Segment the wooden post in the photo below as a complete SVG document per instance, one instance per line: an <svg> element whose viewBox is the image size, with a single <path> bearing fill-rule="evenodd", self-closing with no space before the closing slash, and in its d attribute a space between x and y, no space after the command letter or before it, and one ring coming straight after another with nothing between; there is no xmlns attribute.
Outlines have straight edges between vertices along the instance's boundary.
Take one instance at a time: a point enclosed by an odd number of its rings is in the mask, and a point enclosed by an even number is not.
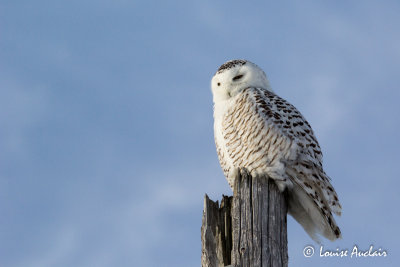
<svg viewBox="0 0 400 267"><path fill-rule="evenodd" d="M202 267L208 267L232 266L239 267L261 266L266 267L277 267L288 266L287 237L287 208L286 195L281 193L273 181L266 177L254 178L246 171L242 169L241 174L235 182L234 198L223 196L220 208L217 202L210 200L206 194L205 199L201 232L202 240Z"/></svg>
<svg viewBox="0 0 400 267"><path fill-rule="evenodd" d="M202 249L202 255L201 259L203 267L211 267L228 266L231 262L232 240L232 229L231 227L232 223L231 215L232 197L223 196L220 208L217 202L210 200L207 195L205 195L203 216L201 229Z"/></svg>

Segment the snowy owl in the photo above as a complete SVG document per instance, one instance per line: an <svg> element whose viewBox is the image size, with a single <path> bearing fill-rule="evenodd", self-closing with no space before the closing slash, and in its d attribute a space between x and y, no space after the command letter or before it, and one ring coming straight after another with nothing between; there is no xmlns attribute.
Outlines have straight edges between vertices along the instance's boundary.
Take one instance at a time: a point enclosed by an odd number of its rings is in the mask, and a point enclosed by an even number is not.
<svg viewBox="0 0 400 267"><path fill-rule="evenodd" d="M214 130L216 147L219 160L224 173L232 189L240 168L246 168L253 177L266 175L274 180L281 191L288 190L288 211L303 227L310 237L318 242L320 234L330 240L334 240L341 237L341 232L333 217L332 212L340 216L341 208L337 194L331 184L330 179L323 170L321 149L310 125L295 107L274 93L271 88L265 73L255 64L245 60L233 60L222 64L213 77L211 83L214 106Z"/></svg>

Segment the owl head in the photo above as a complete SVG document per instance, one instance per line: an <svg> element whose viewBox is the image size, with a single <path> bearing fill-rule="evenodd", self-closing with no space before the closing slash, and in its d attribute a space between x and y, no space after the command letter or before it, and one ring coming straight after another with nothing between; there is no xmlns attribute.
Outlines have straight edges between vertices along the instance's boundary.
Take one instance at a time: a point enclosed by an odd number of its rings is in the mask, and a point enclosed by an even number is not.
<svg viewBox="0 0 400 267"><path fill-rule="evenodd" d="M221 65L213 77L211 82L211 86L213 95L214 103L222 101L227 100L235 96L241 92L245 89L251 87L262 88L271 91L269 83L266 75L263 70L253 63L246 60L232 60Z"/></svg>

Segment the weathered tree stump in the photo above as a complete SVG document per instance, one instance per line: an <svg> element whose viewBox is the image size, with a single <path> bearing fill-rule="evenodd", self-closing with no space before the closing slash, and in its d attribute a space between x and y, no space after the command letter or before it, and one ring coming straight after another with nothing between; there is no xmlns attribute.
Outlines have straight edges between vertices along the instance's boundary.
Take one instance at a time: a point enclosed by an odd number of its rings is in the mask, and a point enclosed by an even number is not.
<svg viewBox="0 0 400 267"><path fill-rule="evenodd" d="M202 266L225 266L229 265L231 261L232 239L232 231L231 224L232 226L231 209L232 197L223 196L220 208L217 202L210 200L207 195L205 195L204 204L204 208L201 231L202 247Z"/></svg>
<svg viewBox="0 0 400 267"><path fill-rule="evenodd" d="M220 206L205 195L201 233L202 243L202 267L234 266L247 267L253 266L276 267L288 266L287 237L287 208L286 195L281 193L273 180L266 177L254 178L246 171L242 169L240 177L235 181L234 197L223 196Z"/></svg>

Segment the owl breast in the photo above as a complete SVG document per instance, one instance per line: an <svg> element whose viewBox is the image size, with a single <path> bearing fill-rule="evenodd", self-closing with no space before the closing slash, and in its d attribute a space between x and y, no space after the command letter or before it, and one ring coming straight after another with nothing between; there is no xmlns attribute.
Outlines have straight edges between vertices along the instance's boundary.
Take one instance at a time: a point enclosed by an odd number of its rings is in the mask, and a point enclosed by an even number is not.
<svg viewBox="0 0 400 267"><path fill-rule="evenodd" d="M269 116L272 105L265 101L262 92L254 88L248 88L233 98L223 103L218 103L215 107L214 111L215 121L214 130L218 156L225 175L232 188L234 179L231 174L232 169L245 168L253 175L267 175L273 178L278 177L282 181L285 176L285 163L290 160L295 160L297 145L289 138L277 127L273 117Z"/></svg>

